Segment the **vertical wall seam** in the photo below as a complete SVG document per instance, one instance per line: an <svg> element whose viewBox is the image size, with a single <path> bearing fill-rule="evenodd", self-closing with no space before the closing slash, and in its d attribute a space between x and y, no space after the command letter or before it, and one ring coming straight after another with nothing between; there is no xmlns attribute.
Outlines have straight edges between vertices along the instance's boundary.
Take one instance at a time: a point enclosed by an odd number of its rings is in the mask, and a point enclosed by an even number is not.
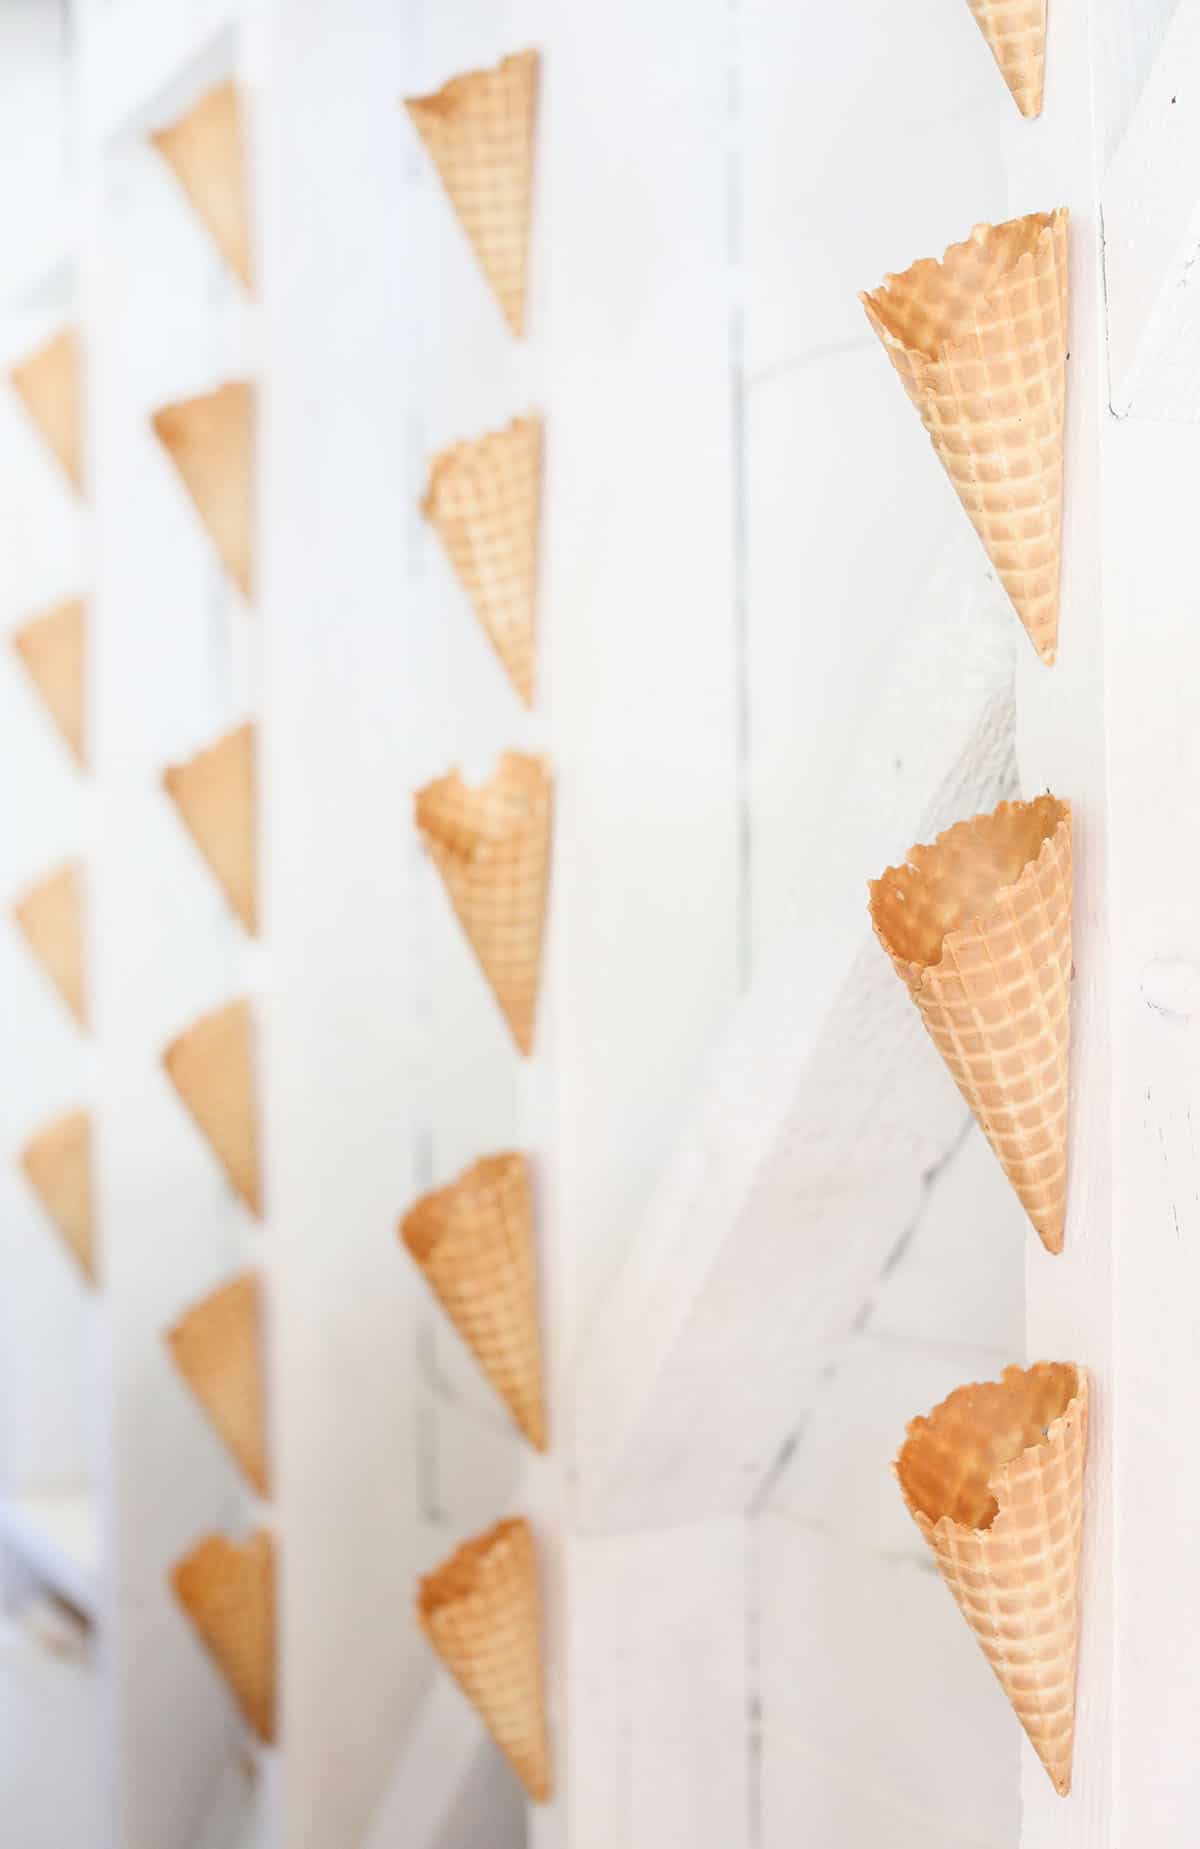
<svg viewBox="0 0 1200 1849"><path fill-rule="evenodd" d="M750 721L746 432L745 303L742 130L742 0L728 0L725 198L726 269L729 310L728 335L731 442L731 509L736 868L735 920L738 982L743 993L749 985L753 951L752 876L753 839L750 800Z"/></svg>

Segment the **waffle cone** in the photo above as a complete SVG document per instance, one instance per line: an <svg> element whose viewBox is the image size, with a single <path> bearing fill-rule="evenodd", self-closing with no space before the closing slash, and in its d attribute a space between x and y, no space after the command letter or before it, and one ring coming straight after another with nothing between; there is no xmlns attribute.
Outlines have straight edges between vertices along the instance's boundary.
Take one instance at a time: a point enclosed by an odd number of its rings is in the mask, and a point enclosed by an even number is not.
<svg viewBox="0 0 1200 1849"><path fill-rule="evenodd" d="M417 1602L418 1620L429 1641L479 1714L534 1802L548 1801L552 1787L541 1658L541 1620L535 1548L532 1532L524 1519L509 1519L465 1544L420 1584Z"/></svg>
<svg viewBox="0 0 1200 1849"><path fill-rule="evenodd" d="M447 195L513 335L519 339L525 334L528 252L532 197L535 125L539 60L537 51L528 50L508 56L494 68L472 71L453 78L434 94L406 100L405 107L439 173Z"/></svg>
<svg viewBox="0 0 1200 1849"><path fill-rule="evenodd" d="M1046 0L967 0L971 11L1021 114L1027 118L1037 118L1042 110L1046 34Z"/></svg>
<svg viewBox="0 0 1200 1849"><path fill-rule="evenodd" d="M232 1692L248 1725L264 1744L275 1740L275 1550L271 1535L259 1530L240 1545L216 1534L206 1537L172 1569L171 1582L176 1598Z"/></svg>
<svg viewBox="0 0 1200 1849"><path fill-rule="evenodd" d="M457 770L427 785L415 798L416 823L441 875L453 905L522 1053L529 1055L533 1043L550 849L552 781L543 759L507 751L491 779L479 789L465 787Z"/></svg>
<svg viewBox="0 0 1200 1849"><path fill-rule="evenodd" d="M402 1222L403 1242L462 1337L527 1438L541 1452L546 1446L542 1356L529 1179L525 1156L507 1152L479 1160L454 1183L421 1197Z"/></svg>
<svg viewBox="0 0 1200 1849"><path fill-rule="evenodd" d="M977 224L967 242L949 247L941 262L927 258L860 298L998 575L1041 658L1053 662L1057 644L1062 513L1068 281L1068 212L1064 208L999 224Z"/></svg>
<svg viewBox="0 0 1200 1849"><path fill-rule="evenodd" d="M257 933L254 726L247 722L183 764L166 769L163 782L184 823L239 919L250 933Z"/></svg>
<svg viewBox="0 0 1200 1849"><path fill-rule="evenodd" d="M228 382L212 393L161 408L152 419L154 430L172 460L220 556L224 569L248 601L253 598L253 463L255 406L253 386L244 382Z"/></svg>
<svg viewBox="0 0 1200 1849"><path fill-rule="evenodd" d="M149 137L169 165L189 201L210 232L223 257L248 290L252 285L243 140L238 89L230 79L207 92L192 108L169 127Z"/></svg>
<svg viewBox="0 0 1200 1849"><path fill-rule="evenodd" d="M91 1119L85 1111L73 1111L42 1128L25 1146L20 1157L22 1171L89 1282L96 1282L91 1170Z"/></svg>
<svg viewBox="0 0 1200 1849"><path fill-rule="evenodd" d="M537 417L524 417L473 441L454 444L434 458L421 510L438 534L452 566L516 692L527 707L534 703L537 579L542 459L542 425Z"/></svg>
<svg viewBox="0 0 1200 1849"><path fill-rule="evenodd" d="M261 1213L257 1117L255 1088L254 1024L248 1003L239 999L199 1019L166 1049L163 1064L177 1093L221 1163L233 1187L256 1216Z"/></svg>
<svg viewBox="0 0 1200 1849"><path fill-rule="evenodd" d="M1070 807L1046 795L1031 803L1003 803L993 812L956 825L869 884L874 930L915 1002L927 1029L1007 1174L1047 1250L1057 1254L1063 1246L1066 1186L1072 872Z"/></svg>
<svg viewBox="0 0 1200 1849"><path fill-rule="evenodd" d="M238 1276L198 1303L168 1332L167 1341L173 1360L217 1433L253 1487L264 1497L268 1495L261 1367L261 1313L259 1284L252 1272Z"/></svg>
<svg viewBox="0 0 1200 1849"><path fill-rule="evenodd" d="M71 863L33 886L14 907L14 916L33 955L53 983L81 1027L88 1027L83 938L83 898L81 870Z"/></svg>
<svg viewBox="0 0 1200 1849"><path fill-rule="evenodd" d="M11 369L10 380L32 418L77 491L82 491L80 353L76 330L67 327L22 362Z"/></svg>
<svg viewBox="0 0 1200 1849"><path fill-rule="evenodd" d="M31 620L13 635L13 648L78 764L84 764L84 694L86 609L82 600L69 600Z"/></svg>
<svg viewBox="0 0 1200 1849"><path fill-rule="evenodd" d="M938 1568L996 1674L1057 1791L1065 1796L1071 1783L1078 1634L1079 1571L1088 1411L1088 1375L1074 1364L1040 1363L1028 1369L1010 1366L998 1381L958 1388L927 1417L913 1419L894 1469L906 1504L935 1557Z"/></svg>

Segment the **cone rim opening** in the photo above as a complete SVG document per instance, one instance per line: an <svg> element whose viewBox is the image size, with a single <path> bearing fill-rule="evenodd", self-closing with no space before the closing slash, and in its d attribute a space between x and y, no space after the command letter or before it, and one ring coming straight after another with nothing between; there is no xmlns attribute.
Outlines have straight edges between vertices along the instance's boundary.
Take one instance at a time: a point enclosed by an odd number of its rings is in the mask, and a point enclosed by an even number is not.
<svg viewBox="0 0 1200 1849"><path fill-rule="evenodd" d="M1014 1363L1003 1370L998 1380L965 1383L954 1389L928 1413L910 1420L904 1441L891 1467L908 1509L926 1535L983 1534L993 1530L1007 1507L1009 1480L1027 1458L1054 1444L1087 1402L1088 1378L1086 1369L1073 1361L1041 1361L1025 1366ZM1051 1392L1052 1417L1031 1425L1033 1407L1026 1412L1018 1435L1010 1424L985 1474L973 1489L978 1508L975 1520L936 1505L945 1498L919 1488L920 1468L928 1454L947 1450L945 1433L973 1427L981 1440L986 1434L986 1418L1010 1412L1011 1403L1029 1395L1040 1380Z"/></svg>
<svg viewBox="0 0 1200 1849"><path fill-rule="evenodd" d="M1072 815L1070 801L1046 792L1034 799L1004 800L994 809L960 821L936 835L932 842L914 844L902 861L889 867L876 879L868 882L868 911L878 940L914 990L919 990L947 966L969 938L985 931L1025 882L1038 876L1058 850L1061 831L1071 829ZM1015 878L1004 878L989 889L985 903L975 903L944 930L937 926L937 955L922 955L920 945L908 936L907 893L915 888L928 889L929 874L939 871L947 855L974 836L997 841L1018 817L1038 818L1042 828L1037 852L1025 857Z"/></svg>
<svg viewBox="0 0 1200 1849"><path fill-rule="evenodd" d="M494 770L479 783L468 783L458 767L422 786L414 795L414 814L418 829L448 854L467 861L488 844L511 839L536 820L535 802L545 797L550 779L544 756L504 750ZM442 804L448 800L458 806L461 812L446 819ZM508 796L523 799L523 809L503 800Z"/></svg>
<svg viewBox="0 0 1200 1849"><path fill-rule="evenodd" d="M900 272L888 272L875 288L860 292L859 299L885 345L894 346L932 366L944 361L967 342L984 311L992 305L996 284L974 296L964 296L961 311L951 325L934 330L933 338L914 338L910 318L897 316L899 298L892 292L895 284L907 284L909 295L929 295L948 292L955 274L981 246L1019 228L1026 234L1001 274L1007 286L1025 269L1032 270L1043 262L1046 250L1051 249L1060 224L1069 229L1069 208L1059 205L1046 212L1030 213L994 222L976 222L967 238L947 246L940 257L917 258Z"/></svg>
<svg viewBox="0 0 1200 1849"><path fill-rule="evenodd" d="M399 1223L402 1241L412 1257L421 1265L443 1246L451 1245L465 1227L456 1210L462 1205L469 1208L464 1224L472 1231L479 1225L484 1205L501 1193L528 1186L528 1165L524 1152L508 1150L480 1156L451 1181L418 1197Z"/></svg>
<svg viewBox="0 0 1200 1849"><path fill-rule="evenodd" d="M537 411L513 415L505 424L491 428L473 437L454 440L430 456L426 486L420 505L423 516L431 521L438 516L440 495L448 484L460 478L469 479L470 464L481 461L490 463L497 455L503 456L515 439L532 433L536 441L540 439L542 419Z"/></svg>
<svg viewBox="0 0 1200 1849"><path fill-rule="evenodd" d="M504 1517L482 1533L465 1541L429 1574L422 1577L418 1585L417 1600L418 1615L427 1629L442 1611L472 1600L482 1588L488 1566L512 1544L532 1546L532 1531L525 1517Z"/></svg>
<svg viewBox="0 0 1200 1849"><path fill-rule="evenodd" d="M405 108L418 128L423 120L451 121L469 113L480 91L488 81L520 69L531 61L536 65L539 55L537 47L528 47L503 55L492 64L479 66L452 75L435 90L402 99Z"/></svg>

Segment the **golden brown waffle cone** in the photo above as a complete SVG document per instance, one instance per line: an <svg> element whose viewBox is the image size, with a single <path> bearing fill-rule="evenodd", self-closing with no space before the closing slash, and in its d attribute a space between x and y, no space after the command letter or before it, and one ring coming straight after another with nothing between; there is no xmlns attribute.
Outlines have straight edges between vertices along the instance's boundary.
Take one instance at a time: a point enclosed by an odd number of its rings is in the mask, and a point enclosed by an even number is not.
<svg viewBox="0 0 1200 1849"><path fill-rule="evenodd" d="M176 1597L233 1694L246 1721L261 1741L269 1745L275 1740L275 1554L272 1536L259 1530L240 1544L215 1534L205 1538L171 1570L171 1583Z"/></svg>
<svg viewBox="0 0 1200 1849"><path fill-rule="evenodd" d="M12 636L14 649L56 725L80 766L85 762L84 740L85 606L81 600L70 600L30 620Z"/></svg>
<svg viewBox="0 0 1200 1849"><path fill-rule="evenodd" d="M527 707L533 705L536 649L536 607L542 459L541 419L529 415L473 441L456 443L434 457L422 511L439 535L452 566L519 697Z"/></svg>
<svg viewBox="0 0 1200 1849"><path fill-rule="evenodd" d="M50 1123L32 1137L21 1152L21 1166L29 1182L89 1282L96 1280L91 1174L91 1120L85 1111L74 1111Z"/></svg>
<svg viewBox="0 0 1200 1849"><path fill-rule="evenodd" d="M249 601L253 596L253 466L255 407L253 386L244 382L228 382L212 393L161 408L152 419L154 430L171 458L218 551L225 570Z"/></svg>
<svg viewBox="0 0 1200 1849"><path fill-rule="evenodd" d="M927 431L937 453L1035 647L1046 662L1054 661L1057 643L1062 512L1068 280L1068 212L1064 208L999 224L978 224L964 243L950 247L941 261L923 259L860 299Z"/></svg>
<svg viewBox="0 0 1200 1849"><path fill-rule="evenodd" d="M904 863L869 884L871 916L877 936L909 990L942 1057L985 1133L1048 1251L1058 1253L1063 1243L1066 1184L1072 873L1070 804L1045 795L1031 803L1003 803L993 812L956 825L929 846L914 846Z"/></svg>
<svg viewBox="0 0 1200 1849"><path fill-rule="evenodd" d="M1065 1796L1071 1781L1078 1632L1078 1592L1088 1408L1088 1375L1072 1363L1040 1363L1029 1369L1007 1367L999 1382L959 1387L926 1418L913 1419L894 1469L908 1508L1057 1790Z"/></svg>
<svg viewBox="0 0 1200 1849"><path fill-rule="evenodd" d="M255 728L246 722L191 759L164 772L163 782L183 821L237 916L251 934L257 931L256 887Z"/></svg>
<svg viewBox="0 0 1200 1849"><path fill-rule="evenodd" d="M41 348L10 371L10 379L30 415L77 490L82 490L80 358L78 338L73 328L63 330Z"/></svg>
<svg viewBox="0 0 1200 1849"><path fill-rule="evenodd" d="M552 1788L541 1657L541 1618L535 1547L529 1524L520 1518L502 1521L462 1547L420 1584L417 1601L418 1620L430 1643L474 1707L534 1801L547 1802Z"/></svg>
<svg viewBox="0 0 1200 1849"><path fill-rule="evenodd" d="M234 1188L257 1216L261 1210L255 1082L254 1026L249 1004L239 999L199 1019L166 1049L163 1064L178 1094L224 1168Z"/></svg>
<svg viewBox="0 0 1200 1849"><path fill-rule="evenodd" d="M224 1444L259 1494L267 1496L267 1481L261 1360L262 1333L259 1284L252 1272L238 1276L195 1305L166 1335L172 1358Z"/></svg>
<svg viewBox="0 0 1200 1849"><path fill-rule="evenodd" d="M550 851L552 780L543 759L507 751L491 779L479 789L465 787L457 770L419 790L414 803L417 825L442 876L453 905L522 1053L532 1051Z"/></svg>
<svg viewBox="0 0 1200 1849"><path fill-rule="evenodd" d="M192 108L169 127L149 137L171 167L191 205L204 222L224 258L248 290L252 285L243 143L238 88L230 79L207 92Z"/></svg>
<svg viewBox="0 0 1200 1849"><path fill-rule="evenodd" d="M33 954L55 986L81 1027L88 1025L84 963L81 872L75 864L68 864L32 887L14 907L14 916Z"/></svg>
<svg viewBox="0 0 1200 1849"><path fill-rule="evenodd" d="M513 334L520 339L525 333L528 253L532 198L535 126L539 57L534 49L507 56L495 68L472 71L451 79L435 94L406 100L405 107L437 169L451 203Z"/></svg>
<svg viewBox="0 0 1200 1849"><path fill-rule="evenodd" d="M546 1448L542 1358L529 1179L525 1157L517 1152L482 1158L452 1184L422 1196L402 1222L402 1240L457 1329L530 1442L540 1451Z"/></svg>
<svg viewBox="0 0 1200 1849"><path fill-rule="evenodd" d="M1039 117L1042 107L1046 34L1046 0L968 0L968 4L1001 73L1022 115L1027 118Z"/></svg>

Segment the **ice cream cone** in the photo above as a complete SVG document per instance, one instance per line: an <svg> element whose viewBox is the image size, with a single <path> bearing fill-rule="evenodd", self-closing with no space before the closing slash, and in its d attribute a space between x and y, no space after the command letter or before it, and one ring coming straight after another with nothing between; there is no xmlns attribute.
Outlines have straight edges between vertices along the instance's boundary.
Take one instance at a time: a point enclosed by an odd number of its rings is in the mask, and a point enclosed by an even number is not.
<svg viewBox="0 0 1200 1849"><path fill-rule="evenodd" d="M524 336L539 56L529 49L505 58L494 68L472 71L453 78L434 94L406 100L405 107L437 169L447 195L514 336Z"/></svg>
<svg viewBox="0 0 1200 1849"><path fill-rule="evenodd" d="M941 261L924 259L860 299L927 431L936 451L1038 653L1048 664L1056 658L1062 516L1068 284L1068 212L1062 208L999 224L978 224L967 241L950 247Z"/></svg>
<svg viewBox="0 0 1200 1849"><path fill-rule="evenodd" d="M252 285L243 140L238 89L230 79L209 90L190 110L165 129L151 135L150 140L171 167L191 205L204 222L223 257L248 290Z"/></svg>
<svg viewBox="0 0 1200 1849"><path fill-rule="evenodd" d="M253 386L244 382L228 382L212 393L161 408L152 419L154 430L173 462L221 558L225 570L248 601L253 598L253 469L255 406Z"/></svg>
<svg viewBox="0 0 1200 1849"><path fill-rule="evenodd" d="M247 722L186 762L166 769L163 782L183 821L237 916L251 934L257 931L256 890L255 728Z"/></svg>
<svg viewBox="0 0 1200 1849"><path fill-rule="evenodd" d="M77 491L82 491L80 353L76 330L67 327L10 372L11 383Z"/></svg>
<svg viewBox="0 0 1200 1849"><path fill-rule="evenodd" d="M85 763L84 734L86 609L82 600L69 600L27 622L13 636L13 647L56 725L81 767Z"/></svg>
<svg viewBox="0 0 1200 1849"><path fill-rule="evenodd" d="M438 534L452 566L516 692L527 707L534 703L538 550L541 491L542 426L539 418L528 416L473 441L454 444L434 457L422 510Z"/></svg>
<svg viewBox="0 0 1200 1849"><path fill-rule="evenodd" d="M179 1096L223 1166L233 1187L256 1216L261 1213L255 1073L254 1023L248 1003L239 999L199 1019L165 1049L164 1066Z"/></svg>
<svg viewBox="0 0 1200 1849"><path fill-rule="evenodd" d="M259 1495L267 1496L267 1482L261 1359L262 1328L259 1283L253 1273L239 1275L194 1306L166 1335L172 1358L221 1439Z"/></svg>
<svg viewBox="0 0 1200 1849"><path fill-rule="evenodd" d="M552 1787L541 1658L541 1620L535 1548L532 1532L524 1519L509 1519L459 1548L442 1566L420 1583L417 1602L418 1619L427 1638L481 1717L534 1802L547 1802Z"/></svg>
<svg viewBox="0 0 1200 1849"><path fill-rule="evenodd" d="M86 1111L74 1111L48 1124L30 1139L19 1157L24 1174L88 1280L96 1282L91 1176L91 1120Z"/></svg>
<svg viewBox="0 0 1200 1849"><path fill-rule="evenodd" d="M529 1179L524 1155L508 1153L482 1158L452 1184L422 1196L402 1222L403 1243L525 1436L540 1452L546 1448L542 1358Z"/></svg>
<svg viewBox="0 0 1200 1849"><path fill-rule="evenodd" d="M76 864L68 864L32 887L14 907L14 916L32 953L55 986L81 1027L88 1027L83 936L83 898L81 870Z"/></svg>
<svg viewBox="0 0 1200 1849"><path fill-rule="evenodd" d="M523 1054L532 1051L550 851L552 780L543 759L507 751L493 777L478 790L466 787L457 770L427 785L415 798L416 823L445 883L450 899Z"/></svg>
<svg viewBox="0 0 1200 1849"><path fill-rule="evenodd" d="M914 1418L893 1468L909 1511L934 1554L938 1568L993 1669L1058 1793L1067 1794L1071 1780L1079 1619L1079 1575L1088 1408L1088 1375L1072 1363L1042 1363L1028 1369L1008 1366L999 1381L960 1387L926 1417Z"/></svg>
<svg viewBox="0 0 1200 1849"><path fill-rule="evenodd" d="M968 0L968 4L1020 113L1027 118L1039 117L1042 108L1046 35L1046 0Z"/></svg>
<svg viewBox="0 0 1200 1849"><path fill-rule="evenodd" d="M992 1146L1047 1250L1062 1251L1066 1192L1072 873L1070 805L1047 794L1031 803L1003 803L992 813L958 824L870 883L870 911L876 934L917 1005L930 1035Z"/></svg>
<svg viewBox="0 0 1200 1849"><path fill-rule="evenodd" d="M276 1727L275 1616L275 1550L271 1535L259 1530L242 1543L234 1543L219 1534L206 1537L172 1569L171 1582L176 1597L233 1694L248 1725L265 1745L274 1743Z"/></svg>

